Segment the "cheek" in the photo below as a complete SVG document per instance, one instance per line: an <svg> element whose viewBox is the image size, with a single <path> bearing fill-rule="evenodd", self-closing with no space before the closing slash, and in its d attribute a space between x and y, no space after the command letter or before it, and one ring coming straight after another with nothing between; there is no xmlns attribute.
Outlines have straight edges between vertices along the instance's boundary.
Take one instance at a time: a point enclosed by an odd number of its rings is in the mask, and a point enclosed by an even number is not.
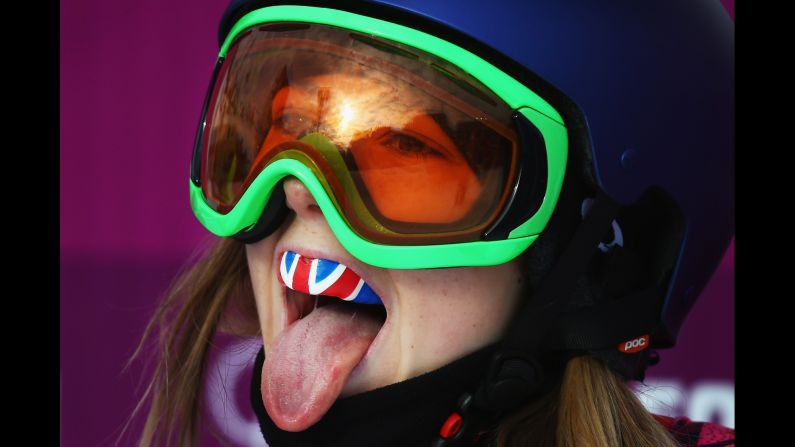
<svg viewBox="0 0 795 447"><path fill-rule="evenodd" d="M435 299L428 302L429 312L435 312L442 317L438 322L439 327L446 335L461 340L476 340L481 337L492 339L497 337L501 332L504 325L503 321L513 307L512 303L511 290L500 284L494 284L479 275L473 275L452 279L439 286L440 295L445 299Z"/></svg>
<svg viewBox="0 0 795 447"><path fill-rule="evenodd" d="M405 336L412 340L417 360L430 366L440 366L497 340L503 332L519 301L519 270L509 265L484 268L466 268L419 272L401 273L414 278L398 281L404 286L400 292L401 324Z"/></svg>

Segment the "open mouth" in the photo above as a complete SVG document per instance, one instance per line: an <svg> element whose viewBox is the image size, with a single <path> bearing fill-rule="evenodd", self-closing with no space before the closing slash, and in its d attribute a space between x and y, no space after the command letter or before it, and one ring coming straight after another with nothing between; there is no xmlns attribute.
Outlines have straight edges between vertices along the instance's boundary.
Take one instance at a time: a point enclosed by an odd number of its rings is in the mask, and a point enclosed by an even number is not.
<svg viewBox="0 0 795 447"><path fill-rule="evenodd" d="M306 257L291 251L285 251L280 255L278 277L279 281L287 287L287 305L298 310L298 319L308 314L315 308L339 300L349 303L372 305L363 307L363 311L378 309L384 310L382 300L363 279L360 275L347 266L339 262L326 259ZM290 318L288 323L290 324L296 319Z"/></svg>
<svg viewBox="0 0 795 447"><path fill-rule="evenodd" d="M286 251L280 255L278 278L286 289L287 326L275 339L267 354L263 368L261 389L265 408L276 425L287 431L302 431L320 420L339 396L351 373L362 360L385 323L387 316L386 310L380 298L358 274L343 264L332 260L306 257L291 251Z"/></svg>

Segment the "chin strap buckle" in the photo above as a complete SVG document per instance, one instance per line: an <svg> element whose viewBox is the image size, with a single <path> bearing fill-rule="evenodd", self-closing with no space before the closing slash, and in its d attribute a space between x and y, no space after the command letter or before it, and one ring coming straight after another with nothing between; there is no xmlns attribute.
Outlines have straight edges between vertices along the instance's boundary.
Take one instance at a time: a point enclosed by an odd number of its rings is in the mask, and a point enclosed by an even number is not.
<svg viewBox="0 0 795 447"><path fill-rule="evenodd" d="M456 410L451 413L441 427L438 436L431 442L431 447L475 446L491 423L506 410L510 410L525 401L539 389L543 379L541 367L536 361L519 352L498 352L493 359L487 379L475 395L466 392L458 399Z"/></svg>
<svg viewBox="0 0 795 447"><path fill-rule="evenodd" d="M431 443L431 447L440 447L469 446L475 444L481 435L481 422L484 415L474 409L472 404L473 400L472 394L468 393L464 393L458 400L455 411L450 414L440 429L439 433Z"/></svg>

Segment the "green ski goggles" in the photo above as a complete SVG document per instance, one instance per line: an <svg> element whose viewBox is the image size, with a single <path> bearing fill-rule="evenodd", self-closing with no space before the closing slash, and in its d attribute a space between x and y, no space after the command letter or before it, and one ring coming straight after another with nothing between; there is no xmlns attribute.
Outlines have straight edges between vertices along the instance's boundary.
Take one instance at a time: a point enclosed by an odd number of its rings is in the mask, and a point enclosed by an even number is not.
<svg viewBox="0 0 795 447"><path fill-rule="evenodd" d="M559 196L567 158L567 132L559 113L529 88L496 67L459 46L412 28L348 12L307 6L274 6L251 11L237 22L224 42L204 107L191 166L190 202L199 221L215 235L241 237L275 218L265 208L275 206L283 178L293 175L309 189L340 243L357 259L377 267L406 269L496 265L513 259L531 244L547 224Z"/></svg>

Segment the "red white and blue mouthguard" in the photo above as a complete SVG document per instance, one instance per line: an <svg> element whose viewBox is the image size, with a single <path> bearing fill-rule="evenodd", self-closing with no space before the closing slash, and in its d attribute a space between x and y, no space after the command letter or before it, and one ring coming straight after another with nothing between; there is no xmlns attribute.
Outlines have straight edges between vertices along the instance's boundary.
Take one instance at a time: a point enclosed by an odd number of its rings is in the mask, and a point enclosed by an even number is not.
<svg viewBox="0 0 795 447"><path fill-rule="evenodd" d="M312 295L319 295L336 297L346 301L362 304L383 304L380 298L359 275L343 264L325 259L305 257L291 251L285 251L281 256L278 278L280 282L290 289Z"/></svg>

